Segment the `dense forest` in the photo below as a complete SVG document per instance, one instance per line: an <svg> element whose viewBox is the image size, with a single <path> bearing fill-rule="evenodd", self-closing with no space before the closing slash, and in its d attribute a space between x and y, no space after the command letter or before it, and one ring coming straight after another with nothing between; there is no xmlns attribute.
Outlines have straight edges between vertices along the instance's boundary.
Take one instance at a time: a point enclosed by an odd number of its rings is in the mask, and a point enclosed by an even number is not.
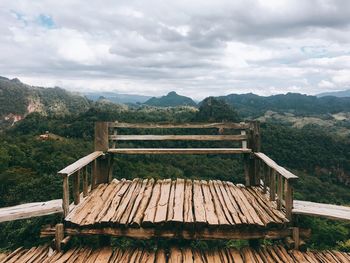
<svg viewBox="0 0 350 263"><path fill-rule="evenodd" d="M244 120L232 106L216 99L210 98L201 103L199 111L194 111L188 108L139 108L121 111L118 107L91 107L88 111L74 115L56 116L47 116L37 113L30 114L23 120L0 134L0 207L9 206L29 202L61 198L62 179L56 175L57 171L92 151L93 127L95 121L157 122L223 121L240 121ZM280 123L263 123L261 126L263 151L283 166L287 167L299 176L295 194L295 199L350 205L350 186L345 184L340 175L350 175L350 140L346 138L338 138L316 126L309 126L299 129ZM210 179L214 178L236 182L244 182L243 170L241 157L212 155L206 156L197 156L162 156L157 158L150 156L121 156L116 160L115 177L131 178L136 177L172 178L176 177ZM350 251L350 224L346 223L305 217L298 217L301 226L312 228L313 234L308 242L309 246L315 248L334 248ZM43 241L38 238L41 224L53 223L60 219L55 216L4 223L0 223L0 249L7 249L25 245L30 246ZM53 140L40 140L39 135L48 131L55 136ZM124 240L115 240L127 245L138 244L141 241ZM216 245L230 246L239 244L239 242L216 243ZM191 244L195 246L207 246L205 242Z"/></svg>

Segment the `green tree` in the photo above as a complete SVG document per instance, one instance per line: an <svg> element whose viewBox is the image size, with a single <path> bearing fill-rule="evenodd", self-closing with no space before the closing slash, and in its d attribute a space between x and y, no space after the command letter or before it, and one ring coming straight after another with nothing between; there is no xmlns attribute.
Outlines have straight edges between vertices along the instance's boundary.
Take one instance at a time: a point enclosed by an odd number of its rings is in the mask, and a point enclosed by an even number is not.
<svg viewBox="0 0 350 263"><path fill-rule="evenodd" d="M202 102L199 108L199 110L195 116L195 120L198 121L211 121L215 122L228 121L237 121L239 120L238 115L233 107L225 102L223 100L212 97L208 97Z"/></svg>

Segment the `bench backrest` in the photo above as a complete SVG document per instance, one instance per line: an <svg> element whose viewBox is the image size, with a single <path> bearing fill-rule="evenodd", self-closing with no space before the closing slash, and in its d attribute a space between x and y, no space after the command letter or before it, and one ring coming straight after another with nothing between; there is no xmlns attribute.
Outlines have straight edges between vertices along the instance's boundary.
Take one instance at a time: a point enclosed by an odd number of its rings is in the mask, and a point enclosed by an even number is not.
<svg viewBox="0 0 350 263"><path fill-rule="evenodd" d="M160 123L130 123L108 122L99 122L95 124L95 150L99 150L117 153L158 153L157 149L159 149L159 153L209 153L212 149L214 154L223 151L222 153L244 153L252 151L259 151L260 144L259 123L255 122L250 122L232 123L228 122L218 123L184 123L180 124ZM178 148L143 148L143 150L135 148L131 148L125 149L117 147L119 141L232 141L240 143L240 148L194 148L190 149ZM121 134L121 130L125 131L125 129L152 130L172 130L176 129L176 133L184 129L192 129L191 131L201 130L203 129L210 130L217 129L217 132L213 132L209 135L203 134L187 134L183 135L175 134L158 135L150 134ZM234 130L236 134L224 134L228 130Z"/></svg>

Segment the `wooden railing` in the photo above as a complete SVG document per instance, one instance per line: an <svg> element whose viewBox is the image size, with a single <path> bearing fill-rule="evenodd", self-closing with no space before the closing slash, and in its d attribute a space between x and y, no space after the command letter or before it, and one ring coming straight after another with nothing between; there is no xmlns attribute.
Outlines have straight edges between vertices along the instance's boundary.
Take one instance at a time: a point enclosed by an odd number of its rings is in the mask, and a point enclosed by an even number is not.
<svg viewBox="0 0 350 263"><path fill-rule="evenodd" d="M88 166L91 166L91 190L97 184L110 182L112 175L113 154L235 154L239 153L244 155L244 165L246 186L258 186L263 185L264 192L269 191L271 200L276 201L278 209L285 209L287 218L291 218L293 203L293 188L292 183L297 177L286 169L280 166L264 154L260 152L260 127L258 122L238 123L198 123L176 124L159 123L155 124L151 123L139 123L97 122L95 125L95 138L94 140L95 152L79 160L60 171L59 175L63 176L63 206L64 214L67 215L69 211L69 177L73 176L73 194L74 204L79 204L80 200L80 175L83 179L83 196L86 196L88 189ZM117 147L118 141L227 141L239 142L241 147L235 148L125 148ZM119 134L117 129L217 129L217 134L203 135L204 134L190 135L151 135ZM237 130L236 134L224 134L226 129Z"/></svg>
<svg viewBox="0 0 350 263"><path fill-rule="evenodd" d="M69 178L72 177L73 181L72 187L73 191L73 196L74 204L76 205L80 203L80 177L82 177L82 193L83 197L87 196L89 189L94 189L98 182L97 178L98 172L98 159L104 155L103 151L96 151L78 160L72 164L63 169L58 172L58 175L63 177L63 197L62 201L63 211L64 216L68 215L69 211L70 202L69 185ZM91 184L89 187L89 174L92 176L90 180Z"/></svg>
<svg viewBox="0 0 350 263"><path fill-rule="evenodd" d="M269 190L270 201L277 201L277 208L281 211L284 205L286 216L290 221L292 215L293 201L293 183L298 177L283 167L280 166L274 161L263 153L259 152L253 153L257 159L256 166L257 164L257 168L255 171L255 176L256 180L263 181L263 190L265 194Z"/></svg>

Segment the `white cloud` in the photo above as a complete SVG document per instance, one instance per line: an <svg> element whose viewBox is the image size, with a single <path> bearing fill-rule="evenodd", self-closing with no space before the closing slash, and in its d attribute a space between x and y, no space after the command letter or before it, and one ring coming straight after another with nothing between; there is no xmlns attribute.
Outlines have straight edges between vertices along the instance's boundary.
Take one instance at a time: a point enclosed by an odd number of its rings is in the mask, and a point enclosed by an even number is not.
<svg viewBox="0 0 350 263"><path fill-rule="evenodd" d="M318 93L319 89L341 89L350 84L350 0L280 0L272 1L250 0L184 1L166 2L158 0L140 1L136 0L104 1L91 0L88 4L81 0L41 1L19 0L2 0L0 6L0 75L19 78L32 84L48 85L59 85L73 90L92 89L117 90L124 92L158 95L173 90L199 98L210 95L244 92L253 92L264 95L289 92Z"/></svg>

